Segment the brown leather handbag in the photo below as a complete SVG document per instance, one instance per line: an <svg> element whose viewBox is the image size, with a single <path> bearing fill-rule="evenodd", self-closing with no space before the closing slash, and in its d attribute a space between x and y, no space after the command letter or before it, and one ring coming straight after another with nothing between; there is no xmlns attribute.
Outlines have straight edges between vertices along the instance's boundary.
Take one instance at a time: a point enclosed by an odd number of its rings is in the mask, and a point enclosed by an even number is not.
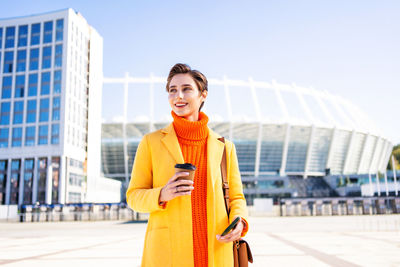
<svg viewBox="0 0 400 267"><path fill-rule="evenodd" d="M251 251L248 243L244 239L240 239L233 242L234 267L248 267L248 262L253 263L253 259ZM229 218L230 209L229 190L229 185L227 179L227 174L226 151L226 147L224 147L223 155L221 163L221 174L223 182L222 186L226 210ZM218 139L225 144L225 139L223 137Z"/></svg>

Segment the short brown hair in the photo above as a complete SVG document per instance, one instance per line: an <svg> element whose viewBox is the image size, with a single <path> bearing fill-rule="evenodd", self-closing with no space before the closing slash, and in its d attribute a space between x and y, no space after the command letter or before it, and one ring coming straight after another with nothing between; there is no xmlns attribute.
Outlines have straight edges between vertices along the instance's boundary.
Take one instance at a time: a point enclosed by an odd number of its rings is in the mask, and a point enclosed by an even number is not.
<svg viewBox="0 0 400 267"><path fill-rule="evenodd" d="M198 88L200 92L200 93L204 91L208 91L208 83L207 79L200 71L196 70L192 70L190 66L186 64L180 63L176 63L171 69L168 76L167 81L166 87L167 93L169 90L169 86L171 81L173 77L174 76L178 74L188 74L192 77ZM204 101L200 106L199 111L203 107L204 103Z"/></svg>

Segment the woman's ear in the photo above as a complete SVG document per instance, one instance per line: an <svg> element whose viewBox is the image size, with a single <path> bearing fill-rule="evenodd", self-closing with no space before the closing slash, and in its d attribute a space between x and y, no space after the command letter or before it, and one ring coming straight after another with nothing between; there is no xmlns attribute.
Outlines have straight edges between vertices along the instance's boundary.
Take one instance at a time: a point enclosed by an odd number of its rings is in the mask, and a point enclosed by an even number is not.
<svg viewBox="0 0 400 267"><path fill-rule="evenodd" d="M201 93L201 95L205 101L206 97L207 99L208 91L207 90L203 90Z"/></svg>

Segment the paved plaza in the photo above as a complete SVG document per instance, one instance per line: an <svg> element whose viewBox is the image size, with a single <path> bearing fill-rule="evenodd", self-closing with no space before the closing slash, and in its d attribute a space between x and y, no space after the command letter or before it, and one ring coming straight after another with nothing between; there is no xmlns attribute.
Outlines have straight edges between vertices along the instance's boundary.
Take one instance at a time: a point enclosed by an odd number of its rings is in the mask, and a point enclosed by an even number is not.
<svg viewBox="0 0 400 267"><path fill-rule="evenodd" d="M400 215L380 215L374 216L293 217L251 217L249 221L251 228L246 238L251 245L255 263L249 266L400 266ZM146 223L132 223L120 221L101 221L93 222L7 223L0 223L0 266L75 266L140 266Z"/></svg>

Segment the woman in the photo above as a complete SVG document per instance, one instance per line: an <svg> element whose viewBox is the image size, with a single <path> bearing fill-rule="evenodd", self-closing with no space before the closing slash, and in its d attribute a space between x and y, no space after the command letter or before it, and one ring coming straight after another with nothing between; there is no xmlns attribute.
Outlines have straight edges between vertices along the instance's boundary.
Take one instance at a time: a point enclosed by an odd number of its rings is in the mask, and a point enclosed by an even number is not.
<svg viewBox="0 0 400 267"><path fill-rule="evenodd" d="M204 75L185 64L176 64L170 71L166 86L173 122L167 127L144 136L137 149L129 186L126 193L128 206L139 212L150 213L145 239L142 266L217 266L233 266L233 255L232 242L248 232L246 202L243 194L235 147L229 140L225 144L218 140L219 136L207 127L208 117L201 110L208 93L207 80ZM228 218L224 203L220 165L225 146L226 146L227 170L231 210ZM189 175L188 172L175 172L174 167L178 163L190 163L196 166L194 181L179 179ZM237 216L241 218L234 230L225 236L219 236L224 230Z"/></svg>

